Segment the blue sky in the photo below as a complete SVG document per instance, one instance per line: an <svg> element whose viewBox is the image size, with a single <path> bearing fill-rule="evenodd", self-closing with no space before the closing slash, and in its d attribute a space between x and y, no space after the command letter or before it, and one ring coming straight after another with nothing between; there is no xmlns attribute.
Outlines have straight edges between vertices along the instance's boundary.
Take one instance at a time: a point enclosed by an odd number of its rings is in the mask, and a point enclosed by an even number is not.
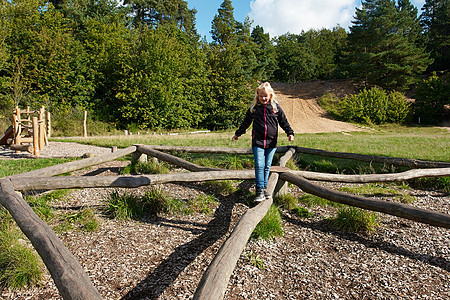
<svg viewBox="0 0 450 300"><path fill-rule="evenodd" d="M361 0L232 0L234 11L234 16L237 21L243 22L248 15L253 22L252 26L260 25L264 28L265 32L269 32L272 38L289 32L290 33L298 34L303 30L327 28L331 29L338 24L342 27L346 29L351 25L356 7L360 5ZM211 23L219 8L224 0L187 0L189 9L195 8L197 11L196 18L197 22L196 27L201 37L206 36L208 41L211 41L210 35ZM410 0L412 4L418 8L420 14L425 0Z"/></svg>

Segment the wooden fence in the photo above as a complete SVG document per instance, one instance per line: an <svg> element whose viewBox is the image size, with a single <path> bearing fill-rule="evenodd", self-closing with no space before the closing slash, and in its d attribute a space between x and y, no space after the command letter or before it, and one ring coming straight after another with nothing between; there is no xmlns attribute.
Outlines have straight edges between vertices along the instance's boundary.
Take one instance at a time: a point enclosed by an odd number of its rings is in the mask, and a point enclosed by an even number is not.
<svg viewBox="0 0 450 300"><path fill-rule="evenodd" d="M232 179L254 179L254 170L225 170L203 167L161 151L176 151L206 153L250 154L252 149L205 147L177 147L136 145L97 157L70 162L0 179L0 202L11 214L18 225L31 242L46 265L63 299L100 299L101 297L78 262L47 224L40 219L17 191L94 187L134 187L173 182L191 182ZM405 172L392 174L356 175L345 175L298 171L292 171L285 167L286 163L297 152L325 155L324 151L299 147L279 147L276 152L284 153L277 166L272 167L267 190L272 194L277 193L281 182L290 182L298 186L304 191L332 201L392 215L439 227L450 228L450 215L423 209L399 203L377 200L348 194L328 189L312 182L307 179L352 182L374 182L397 181L423 177L450 176L450 163L388 158L345 153L327 152L331 156L374 161L385 161L412 166L427 167L427 169L413 169ZM228 238L224 243L203 276L194 295L194 299L223 299L229 279L242 252L252 232L268 211L273 201L270 197L247 211L241 218ZM116 159L132 153L133 160L137 160L143 155L149 155L192 171L188 173L182 173L128 176L75 176L51 177Z"/></svg>

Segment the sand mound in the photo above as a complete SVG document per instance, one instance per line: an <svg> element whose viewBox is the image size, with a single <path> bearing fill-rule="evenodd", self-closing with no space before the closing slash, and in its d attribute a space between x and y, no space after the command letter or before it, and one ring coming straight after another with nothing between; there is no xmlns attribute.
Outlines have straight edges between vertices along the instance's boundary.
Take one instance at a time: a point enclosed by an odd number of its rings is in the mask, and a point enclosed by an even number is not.
<svg viewBox="0 0 450 300"><path fill-rule="evenodd" d="M285 113L295 133L310 133L333 132L341 132L358 131L363 129L351 124L334 120L328 116L324 110L318 105L317 98L326 93L332 92L341 97L355 92L357 86L349 80L336 80L334 81L319 81L290 84L274 82L271 83L275 91L277 98Z"/></svg>

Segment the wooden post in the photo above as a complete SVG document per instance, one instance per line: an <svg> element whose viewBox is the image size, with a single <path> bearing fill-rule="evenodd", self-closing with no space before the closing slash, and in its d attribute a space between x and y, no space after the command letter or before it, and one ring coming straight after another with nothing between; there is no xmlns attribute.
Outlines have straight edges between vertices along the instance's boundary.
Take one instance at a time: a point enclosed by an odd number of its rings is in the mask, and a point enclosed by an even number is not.
<svg viewBox="0 0 450 300"><path fill-rule="evenodd" d="M83 127L83 137L85 137L86 139L87 135L87 111L84 111Z"/></svg>
<svg viewBox="0 0 450 300"><path fill-rule="evenodd" d="M39 149L40 151L39 144L39 136L38 119L37 117L33 117L32 119L33 129L33 146L34 150L33 153L35 156L39 156Z"/></svg>
<svg viewBox="0 0 450 300"><path fill-rule="evenodd" d="M51 115L49 111L47 111L47 125L46 123L47 137L50 138L51 136Z"/></svg>
<svg viewBox="0 0 450 300"><path fill-rule="evenodd" d="M39 147L40 150L44 148L46 143L45 142L45 110L44 106L42 106L39 111L38 127Z"/></svg>

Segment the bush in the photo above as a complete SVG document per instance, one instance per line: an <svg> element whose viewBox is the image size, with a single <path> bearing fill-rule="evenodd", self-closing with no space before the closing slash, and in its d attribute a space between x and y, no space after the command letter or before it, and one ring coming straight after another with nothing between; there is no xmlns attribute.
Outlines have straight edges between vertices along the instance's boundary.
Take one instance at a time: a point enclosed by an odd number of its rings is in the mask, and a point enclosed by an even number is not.
<svg viewBox="0 0 450 300"><path fill-rule="evenodd" d="M417 87L416 92L416 97L414 107L414 115L415 119L418 123L431 124L438 124L444 119L445 111L445 105L450 104L450 86L447 78L440 78L434 73L429 78L420 82Z"/></svg>
<svg viewBox="0 0 450 300"><path fill-rule="evenodd" d="M358 94L352 95L348 97L344 97L339 103L339 109L338 114L344 121L351 121L359 123L372 124L397 123L403 123L408 115L410 110L410 106L403 94L394 91L389 93L380 88L374 87L369 90L365 89Z"/></svg>

